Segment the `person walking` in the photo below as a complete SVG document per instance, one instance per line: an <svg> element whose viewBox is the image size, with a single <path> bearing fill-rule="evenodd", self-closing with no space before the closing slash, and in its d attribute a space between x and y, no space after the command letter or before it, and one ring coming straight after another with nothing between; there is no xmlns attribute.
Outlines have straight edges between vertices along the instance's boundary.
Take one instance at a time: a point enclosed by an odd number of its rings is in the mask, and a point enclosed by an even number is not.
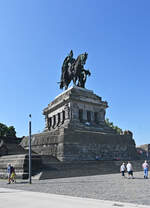
<svg viewBox="0 0 150 208"><path fill-rule="evenodd" d="M120 166L120 171L122 175L122 177L125 177L125 169L126 171L125 163L121 163L123 164Z"/></svg>
<svg viewBox="0 0 150 208"><path fill-rule="evenodd" d="M144 171L144 178L147 179L148 179L148 172L149 166L146 160L145 161L142 165L142 167Z"/></svg>
<svg viewBox="0 0 150 208"><path fill-rule="evenodd" d="M7 169L8 179L8 183L9 185L11 181L11 177L12 171L11 164L8 164Z"/></svg>
<svg viewBox="0 0 150 208"><path fill-rule="evenodd" d="M128 174L128 178L129 180L131 176L132 179L134 179L133 174L133 169L132 165L128 160L127 167L126 165Z"/></svg>
<svg viewBox="0 0 150 208"><path fill-rule="evenodd" d="M11 179L12 183L16 183L16 176L15 169L12 165L11 168Z"/></svg>

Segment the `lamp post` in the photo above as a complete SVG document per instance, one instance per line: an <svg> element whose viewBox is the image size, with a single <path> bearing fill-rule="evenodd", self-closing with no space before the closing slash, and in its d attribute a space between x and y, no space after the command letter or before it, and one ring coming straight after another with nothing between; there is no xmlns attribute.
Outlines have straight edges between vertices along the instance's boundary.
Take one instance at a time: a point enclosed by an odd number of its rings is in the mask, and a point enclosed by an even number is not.
<svg viewBox="0 0 150 208"><path fill-rule="evenodd" d="M31 179L32 173L32 161L31 148L31 113L29 116L30 120L29 121L29 184L33 183L32 182L32 177Z"/></svg>

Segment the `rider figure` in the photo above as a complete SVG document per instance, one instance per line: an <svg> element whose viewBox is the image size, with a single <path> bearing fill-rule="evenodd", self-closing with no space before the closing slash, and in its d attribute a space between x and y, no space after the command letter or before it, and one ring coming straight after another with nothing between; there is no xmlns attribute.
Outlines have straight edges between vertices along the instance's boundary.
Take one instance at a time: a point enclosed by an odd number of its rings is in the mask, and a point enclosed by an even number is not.
<svg viewBox="0 0 150 208"><path fill-rule="evenodd" d="M66 75L65 77L66 73L73 63L74 63L75 59L73 57L73 51L71 50L69 54L65 59L62 66L62 71L60 85L61 90L64 86L65 81L66 79Z"/></svg>

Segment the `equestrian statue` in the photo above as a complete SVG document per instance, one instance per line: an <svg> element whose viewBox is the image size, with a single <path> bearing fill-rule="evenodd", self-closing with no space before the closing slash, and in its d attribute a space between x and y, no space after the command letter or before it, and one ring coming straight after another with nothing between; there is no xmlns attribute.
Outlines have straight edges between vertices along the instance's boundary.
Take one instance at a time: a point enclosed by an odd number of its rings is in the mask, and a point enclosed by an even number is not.
<svg viewBox="0 0 150 208"><path fill-rule="evenodd" d="M84 65L85 65L88 54L85 52L84 54L80 54L75 60L73 57L73 51L71 50L69 54L64 60L62 67L61 74L61 79L59 83L60 83L60 89L66 88L65 89L65 90L67 89L71 81L73 81L73 84L79 87L85 88L86 78L87 80L87 75L90 76L91 74L89 70L84 69Z"/></svg>

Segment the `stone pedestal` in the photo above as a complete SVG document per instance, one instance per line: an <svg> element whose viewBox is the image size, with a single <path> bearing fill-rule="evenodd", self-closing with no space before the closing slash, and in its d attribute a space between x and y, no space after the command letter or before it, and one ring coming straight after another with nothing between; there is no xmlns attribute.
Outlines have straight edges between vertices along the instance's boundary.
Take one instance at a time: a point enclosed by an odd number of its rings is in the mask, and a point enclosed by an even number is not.
<svg viewBox="0 0 150 208"><path fill-rule="evenodd" d="M43 155L50 155L56 158L61 161L82 160L93 160L97 159L101 160L130 159L134 159L136 156L135 142L132 138L132 134L121 135L116 133L112 128L108 127L105 121L105 117L106 109L108 105L106 101L102 101L102 98L98 96L91 91L83 88L76 87L72 87L62 93L53 100L43 111L45 118L45 129L43 133L34 135L32 137L32 150L37 153ZM22 146L27 149L28 141L27 143L27 137L22 140Z"/></svg>
<svg viewBox="0 0 150 208"><path fill-rule="evenodd" d="M48 105L48 107L43 110L43 114L45 115L45 119L46 125L45 131L51 131L60 127L66 128L71 127L76 128L93 127L102 128L106 127L106 131L109 128L105 126L105 110L108 106L106 101L102 101L101 97L98 96L91 91L83 88L75 87L71 87L71 88L67 90L55 98L55 100Z"/></svg>

